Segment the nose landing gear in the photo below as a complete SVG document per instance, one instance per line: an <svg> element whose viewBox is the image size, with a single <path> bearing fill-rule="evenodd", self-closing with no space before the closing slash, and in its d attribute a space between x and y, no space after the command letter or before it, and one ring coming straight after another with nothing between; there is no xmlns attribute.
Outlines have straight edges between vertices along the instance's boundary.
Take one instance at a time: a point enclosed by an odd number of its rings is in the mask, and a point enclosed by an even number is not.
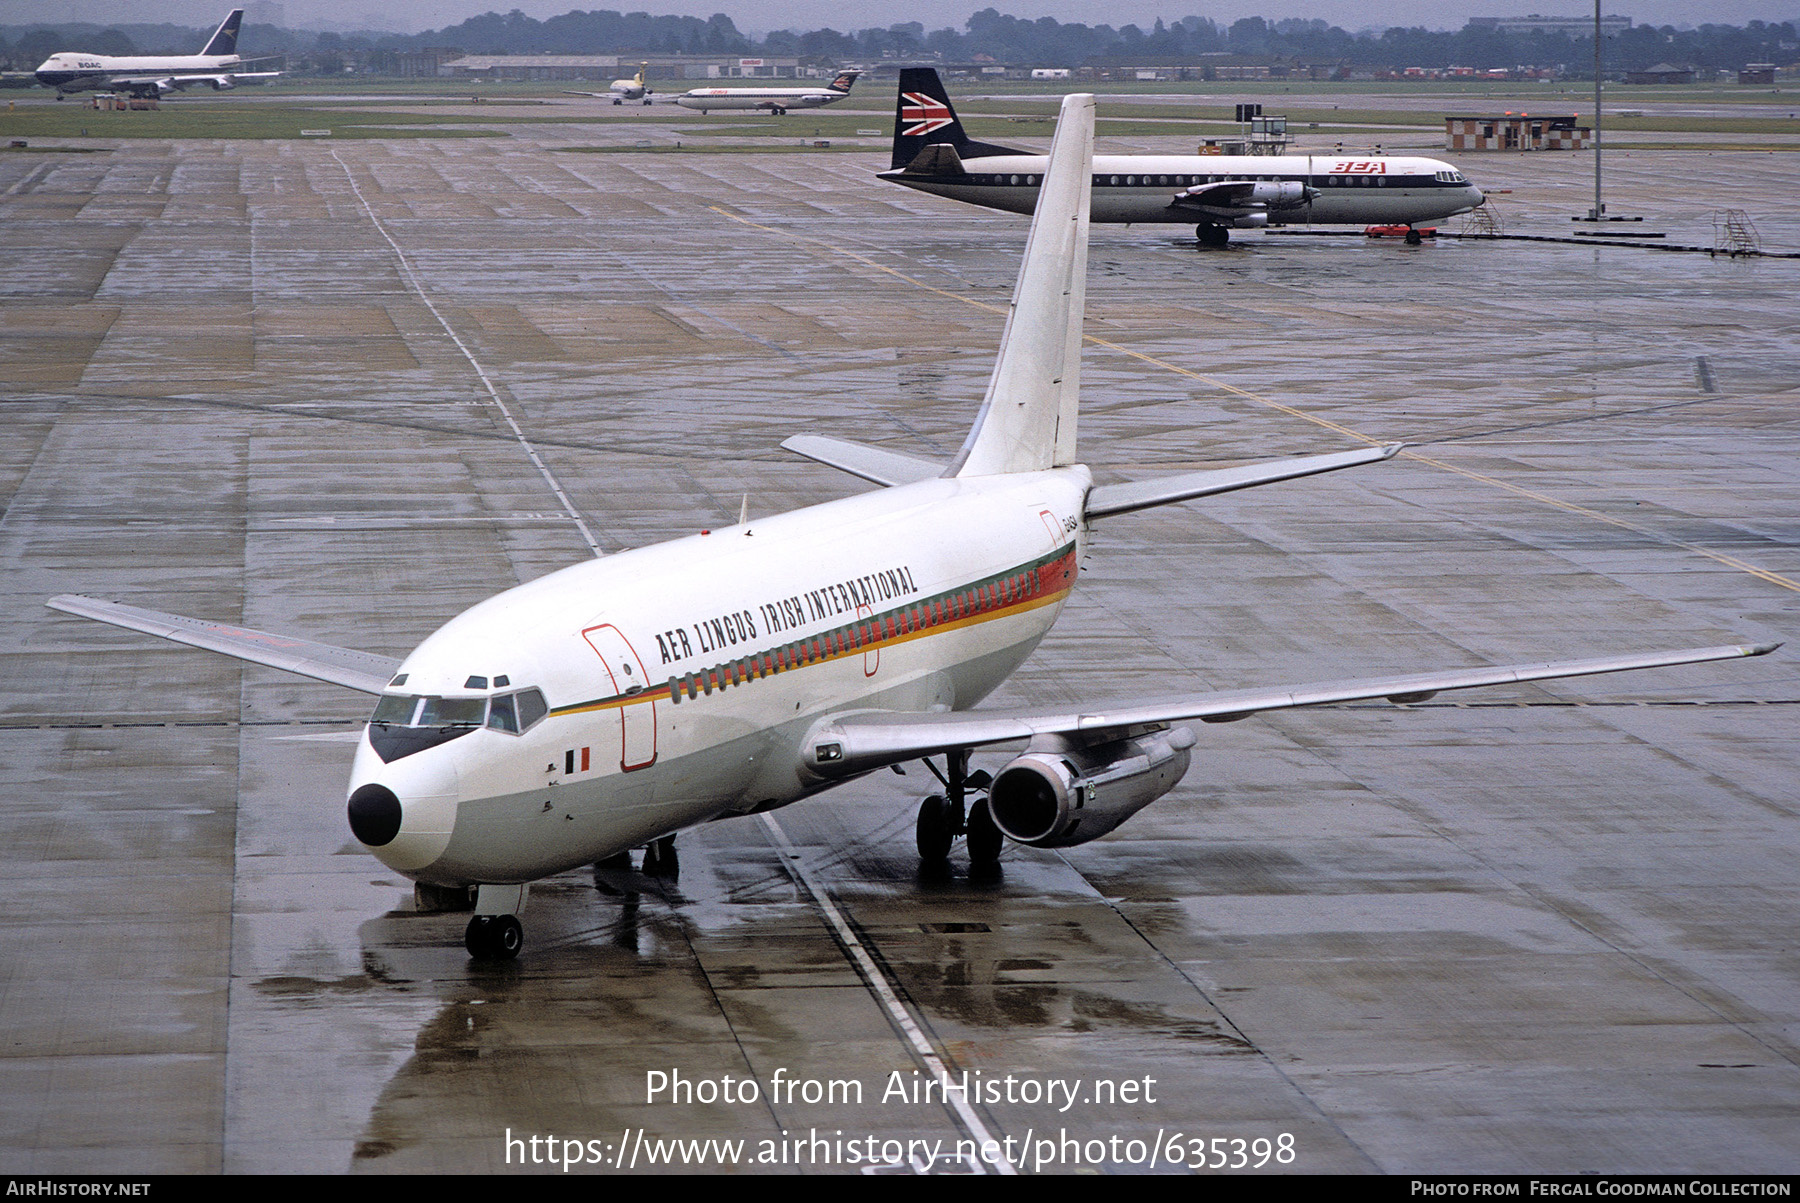
<svg viewBox="0 0 1800 1203"><path fill-rule="evenodd" d="M479 961L510 960L516 958L522 948L523 930L517 915L523 910L528 889L526 884L499 885L483 884L477 887L474 917L470 920L465 933L465 945L471 957Z"/></svg>
<svg viewBox="0 0 1800 1203"><path fill-rule="evenodd" d="M972 869L991 870L997 867L1004 840L990 814L984 792L992 781L986 772L967 773L969 750L963 749L947 754L948 775L941 774L930 760L925 761L927 768L945 784L947 794L931 794L922 801L916 824L916 843L923 865L934 868L946 862L956 835L964 835ZM971 791L982 795L964 810Z"/></svg>
<svg viewBox="0 0 1800 1203"><path fill-rule="evenodd" d="M473 959L486 961L515 959L521 949L523 940L522 924L515 915L478 915L471 919L465 934L465 946Z"/></svg>

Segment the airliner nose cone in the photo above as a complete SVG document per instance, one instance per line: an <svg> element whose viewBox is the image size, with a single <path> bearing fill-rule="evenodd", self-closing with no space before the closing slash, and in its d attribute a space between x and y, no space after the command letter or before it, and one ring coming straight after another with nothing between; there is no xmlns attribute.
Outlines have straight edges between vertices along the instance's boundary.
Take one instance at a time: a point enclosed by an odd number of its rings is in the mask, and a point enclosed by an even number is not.
<svg viewBox="0 0 1800 1203"><path fill-rule="evenodd" d="M396 795L384 786L371 783L358 788L349 799L347 809L350 828L359 841L371 848L382 847L390 843L398 835L402 822L402 807Z"/></svg>

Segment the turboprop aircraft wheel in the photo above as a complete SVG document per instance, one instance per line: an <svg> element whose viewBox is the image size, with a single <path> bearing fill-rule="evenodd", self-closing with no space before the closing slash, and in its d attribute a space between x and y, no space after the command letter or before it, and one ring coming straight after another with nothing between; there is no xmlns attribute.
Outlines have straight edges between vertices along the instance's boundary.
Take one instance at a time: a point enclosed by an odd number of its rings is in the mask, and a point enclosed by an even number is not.
<svg viewBox="0 0 1800 1203"><path fill-rule="evenodd" d="M478 960L508 960L516 958L522 946L523 938L522 925L515 915L485 916L472 917L465 934L465 946L472 957Z"/></svg>
<svg viewBox="0 0 1800 1203"><path fill-rule="evenodd" d="M916 843L919 854L925 862L934 864L947 859L955 833L951 804L943 794L932 794L923 799L917 820Z"/></svg>
<svg viewBox="0 0 1800 1203"><path fill-rule="evenodd" d="M1418 246L1422 244L1422 235L1415 229L1409 228L1404 237L1405 244L1411 246Z"/></svg>
<svg viewBox="0 0 1800 1203"><path fill-rule="evenodd" d="M642 872L647 876L673 879L679 876L679 863L673 836L667 836L651 842L646 848Z"/></svg>
<svg viewBox="0 0 1800 1203"><path fill-rule="evenodd" d="M972 867L980 868L992 868L997 866L1004 841L1003 835L992 819L987 802L983 800L972 807L967 820L966 844Z"/></svg>
<svg viewBox="0 0 1800 1203"><path fill-rule="evenodd" d="M1202 225L1197 227L1197 238L1201 245L1211 247L1220 247L1228 245L1229 239L1229 231L1225 227L1213 225Z"/></svg>

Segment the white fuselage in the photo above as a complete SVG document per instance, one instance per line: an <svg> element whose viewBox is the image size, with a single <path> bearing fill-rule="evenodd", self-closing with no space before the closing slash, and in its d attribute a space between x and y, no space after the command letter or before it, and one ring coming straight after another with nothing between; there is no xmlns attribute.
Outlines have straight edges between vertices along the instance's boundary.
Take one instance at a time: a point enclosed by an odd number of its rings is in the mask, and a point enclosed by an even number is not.
<svg viewBox="0 0 1800 1203"><path fill-rule="evenodd" d="M1268 156L1144 155L1095 155L1092 178L1092 221L1111 223L1202 223L1214 220L1230 225L1230 218L1176 203L1176 197L1192 188L1234 179L1303 184L1307 199L1297 204L1267 207L1267 224L1407 224L1437 220L1472 210L1483 202L1483 194L1451 165L1428 157L1332 155ZM1024 214L1033 213L1047 157L1038 155L1004 155L964 160L962 174L920 175L897 170L880 173L891 182L968 203Z"/></svg>
<svg viewBox="0 0 1800 1203"><path fill-rule="evenodd" d="M722 88L702 88L688 91L676 99L679 105L704 112L711 110L762 109L807 109L821 107L844 98L849 93L828 88L780 89Z"/></svg>
<svg viewBox="0 0 1800 1203"><path fill-rule="evenodd" d="M40 82L64 92L69 92L111 87L114 81L122 77L145 78L220 75L232 75L243 62L239 55L135 56L110 56L73 52L60 52L51 56L36 69L35 75Z"/></svg>
<svg viewBox="0 0 1800 1203"><path fill-rule="evenodd" d="M395 838L370 850L392 868L420 880L445 885L526 881L600 859L701 821L783 805L834 784L802 764L806 734L815 724L853 709L947 710L971 707L1001 683L1048 631L1076 578L1089 473L1078 466L1011 476L938 479L887 489L577 565L505 592L448 622L408 656L382 704L408 710L404 697L450 700L475 714L522 689L540 690L549 713L519 734L484 724L384 763L372 723L359 748L349 789L380 785L397 797L403 818ZM422 723L408 733L429 742L433 731Z"/></svg>

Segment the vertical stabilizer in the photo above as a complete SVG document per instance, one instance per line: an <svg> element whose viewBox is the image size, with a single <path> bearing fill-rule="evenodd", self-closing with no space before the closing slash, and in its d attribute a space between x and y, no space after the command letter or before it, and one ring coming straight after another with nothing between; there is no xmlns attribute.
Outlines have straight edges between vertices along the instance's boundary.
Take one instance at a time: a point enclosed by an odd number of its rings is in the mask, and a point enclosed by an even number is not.
<svg viewBox="0 0 1800 1203"><path fill-rule="evenodd" d="M231 11L214 33L200 52L203 56L223 56L235 54L241 24L245 10L236 9Z"/></svg>
<svg viewBox="0 0 1800 1203"><path fill-rule="evenodd" d="M900 74L896 103L891 169L907 169L929 146L948 145L955 149L957 158L965 161L976 158L1029 153L1007 147L974 141L968 137L943 84L935 68L903 68Z"/></svg>
<svg viewBox="0 0 1800 1203"><path fill-rule="evenodd" d="M1085 93L1065 97L995 369L974 428L946 475L971 476L1037 471L1074 462L1089 222L1095 98Z"/></svg>

